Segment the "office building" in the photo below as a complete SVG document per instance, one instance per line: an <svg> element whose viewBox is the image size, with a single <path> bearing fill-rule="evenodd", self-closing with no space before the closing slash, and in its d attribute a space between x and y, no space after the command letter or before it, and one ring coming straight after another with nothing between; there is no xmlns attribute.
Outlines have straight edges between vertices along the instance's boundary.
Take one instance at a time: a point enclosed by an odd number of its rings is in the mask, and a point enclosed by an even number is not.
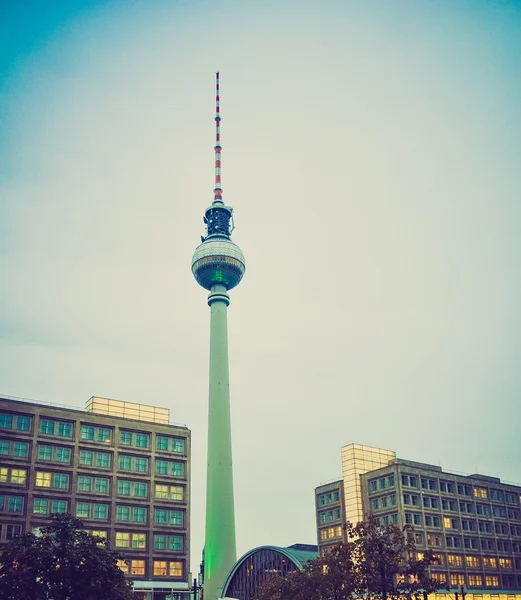
<svg viewBox="0 0 521 600"><path fill-rule="evenodd" d="M342 526L347 520L355 524L366 515L374 515L384 524L409 525L413 527L418 552L432 550L437 555L437 563L431 567L431 575L456 590L464 586L469 592L478 594L500 592L512 595L521 590L521 486L503 482L498 478L479 474L461 475L445 471L441 467L397 458L394 452L352 443L342 449L343 478L315 488L318 540L320 552L345 539L345 532Z"/></svg>
<svg viewBox="0 0 521 600"><path fill-rule="evenodd" d="M4 543L20 533L38 530L49 522L49 513L70 513L81 519L88 531L107 539L125 558L119 566L134 583L134 588L144 600L188 600L188 583L190 540L190 431L183 425L170 425L168 409L92 397L83 410L0 396L0 542Z"/></svg>
<svg viewBox="0 0 521 600"><path fill-rule="evenodd" d="M204 219L207 230L201 244L195 249L192 260L192 272L198 283L210 292L208 299L210 310L210 360L206 505L204 568L204 600L215 600L221 595L224 580L236 560L236 548L232 456L227 327L227 310L230 300L227 292L239 284L245 272L245 260L240 248L230 239L233 228L233 209L222 201L221 174L221 163L219 73L216 73L216 109L215 176L214 199L212 205L206 209Z"/></svg>

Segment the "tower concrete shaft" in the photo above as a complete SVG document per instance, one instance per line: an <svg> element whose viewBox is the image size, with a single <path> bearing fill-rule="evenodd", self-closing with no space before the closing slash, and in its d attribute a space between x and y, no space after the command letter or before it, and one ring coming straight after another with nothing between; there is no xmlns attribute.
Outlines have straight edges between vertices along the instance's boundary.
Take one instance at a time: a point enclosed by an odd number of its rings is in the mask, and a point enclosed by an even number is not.
<svg viewBox="0 0 521 600"><path fill-rule="evenodd" d="M230 401L227 330L227 308L230 300L224 285L213 285L208 300L211 310L210 339L209 402L206 512L204 584L204 600L214 600L219 597L226 577L236 562L236 548L232 457Z"/></svg>

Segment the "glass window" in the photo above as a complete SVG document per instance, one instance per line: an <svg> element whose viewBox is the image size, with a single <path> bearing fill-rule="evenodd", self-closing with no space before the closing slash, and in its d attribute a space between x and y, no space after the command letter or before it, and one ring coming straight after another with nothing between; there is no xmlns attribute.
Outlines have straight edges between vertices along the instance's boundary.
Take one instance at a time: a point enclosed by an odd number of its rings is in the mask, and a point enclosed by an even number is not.
<svg viewBox="0 0 521 600"><path fill-rule="evenodd" d="M127 561L120 559L118 560L117 561L117 565L120 570L125 574L128 575L129 573L129 565Z"/></svg>
<svg viewBox="0 0 521 600"><path fill-rule="evenodd" d="M118 494L128 496L132 495L131 494L131 483L130 481L122 480L118 480Z"/></svg>
<svg viewBox="0 0 521 600"><path fill-rule="evenodd" d="M156 484L155 497L161 499L167 499L168 497L168 487L169 486L165 485Z"/></svg>
<svg viewBox="0 0 521 600"><path fill-rule="evenodd" d="M133 436L132 432L124 431L120 431L120 443L125 444L132 445L133 441Z"/></svg>
<svg viewBox="0 0 521 600"><path fill-rule="evenodd" d="M156 463L156 473L159 474L167 474L168 472L168 463L167 461L157 460Z"/></svg>
<svg viewBox="0 0 521 600"><path fill-rule="evenodd" d="M149 444L149 435L147 434L136 434L136 445L137 447L141 447L148 448Z"/></svg>
<svg viewBox="0 0 521 600"><path fill-rule="evenodd" d="M72 437L72 423L60 422L58 424L58 435L64 437Z"/></svg>
<svg viewBox="0 0 521 600"><path fill-rule="evenodd" d="M15 497L13 496L8 498L8 503L7 510L10 512L22 512L23 510L23 498L21 497Z"/></svg>
<svg viewBox="0 0 521 600"><path fill-rule="evenodd" d="M183 513L180 511L170 511L170 524L175 525L183 525Z"/></svg>
<svg viewBox="0 0 521 600"><path fill-rule="evenodd" d="M167 574L167 561L154 561L154 576L166 576Z"/></svg>
<svg viewBox="0 0 521 600"><path fill-rule="evenodd" d="M56 461L59 462L70 463L71 454L71 450L68 448L57 448L56 451Z"/></svg>
<svg viewBox="0 0 521 600"><path fill-rule="evenodd" d="M78 490L81 491L91 492L92 490L93 481L92 477L88 476L79 476L78 479Z"/></svg>
<svg viewBox="0 0 521 600"><path fill-rule="evenodd" d="M12 469L11 474L11 483L14 484L24 485L26 482L27 475L27 471L24 469Z"/></svg>
<svg viewBox="0 0 521 600"><path fill-rule="evenodd" d="M8 480L8 468L4 467L0 467L0 482L7 482Z"/></svg>
<svg viewBox="0 0 521 600"><path fill-rule="evenodd" d="M156 509L155 512L155 520L156 524L167 524L167 517L168 511L166 510Z"/></svg>
<svg viewBox="0 0 521 600"><path fill-rule="evenodd" d="M96 454L96 466L102 468L109 468L110 466L110 453L98 452Z"/></svg>
<svg viewBox="0 0 521 600"><path fill-rule="evenodd" d="M52 420L42 419L40 425L40 433L50 435L54 435L55 427L55 422Z"/></svg>
<svg viewBox="0 0 521 600"><path fill-rule="evenodd" d="M0 440L0 455L9 455L9 445L10 447L9 441L5 440Z"/></svg>
<svg viewBox="0 0 521 600"><path fill-rule="evenodd" d="M0 413L0 428L11 429L12 429L13 419L12 415L11 415L4 413Z"/></svg>
<svg viewBox="0 0 521 600"><path fill-rule="evenodd" d="M7 528L6 535L6 539L13 539L13 538L22 534L22 526L20 525L8 525Z"/></svg>
<svg viewBox="0 0 521 600"><path fill-rule="evenodd" d="M94 457L94 452L90 451L81 450L79 460L80 464L85 465L91 466L93 465Z"/></svg>
<svg viewBox="0 0 521 600"><path fill-rule="evenodd" d="M165 535L155 535L154 538L154 549L159 550L166 550L167 548L167 536Z"/></svg>
<svg viewBox="0 0 521 600"><path fill-rule="evenodd" d="M169 549L173 551L182 551L183 549L183 538L180 536L170 536L169 543Z"/></svg>
<svg viewBox="0 0 521 600"><path fill-rule="evenodd" d="M172 465L172 475L180 477L184 477L184 463L178 462L173 462Z"/></svg>
<svg viewBox="0 0 521 600"><path fill-rule="evenodd" d="M133 521L136 522L142 522L142 523L146 522L146 508L134 508L133 511Z"/></svg>
<svg viewBox="0 0 521 600"><path fill-rule="evenodd" d="M107 520L108 516L108 505L106 504L94 504L94 513L93 518L96 519L103 520Z"/></svg>
<svg viewBox="0 0 521 600"><path fill-rule="evenodd" d="M137 497L146 497L147 495L147 484L145 483L135 483L134 486L134 495Z"/></svg>
<svg viewBox="0 0 521 600"><path fill-rule="evenodd" d="M184 439L175 438L173 439L172 440L172 451L178 453L184 453Z"/></svg>
<svg viewBox="0 0 521 600"><path fill-rule="evenodd" d="M14 445L14 449L13 453L15 457L26 458L28 457L28 443L20 442L15 442Z"/></svg>
<svg viewBox="0 0 521 600"><path fill-rule="evenodd" d="M124 506L118 506L117 509L117 520L120 521L130 521L130 507Z"/></svg>
<svg viewBox="0 0 521 600"><path fill-rule="evenodd" d="M119 459L119 468L122 470L131 470L132 462L131 457L129 456L120 456Z"/></svg>
<svg viewBox="0 0 521 600"><path fill-rule="evenodd" d="M148 470L148 459L146 458L136 458L135 461L135 470L141 472L147 472Z"/></svg>
<svg viewBox="0 0 521 600"><path fill-rule="evenodd" d="M31 421L31 417L20 416L18 417L17 418L16 429L19 431L30 431Z"/></svg>
<svg viewBox="0 0 521 600"><path fill-rule="evenodd" d="M145 561L143 560L132 560L131 563L131 574L134 575L145 575Z"/></svg>
<svg viewBox="0 0 521 600"><path fill-rule="evenodd" d="M178 561L172 561L174 562L170 562L169 569L169 575L172 577L182 577L183 573L182 562Z"/></svg>
<svg viewBox="0 0 521 600"><path fill-rule="evenodd" d="M133 533L132 536L132 548L137 549L145 549L146 547L146 534L142 533Z"/></svg>
<svg viewBox="0 0 521 600"><path fill-rule="evenodd" d="M40 445L38 448L38 459L43 460L52 460L52 448L53 447L49 446Z"/></svg>
<svg viewBox="0 0 521 600"><path fill-rule="evenodd" d="M81 439L88 440L94 440L94 434L95 428L91 426L82 425L81 430Z"/></svg>
<svg viewBox="0 0 521 600"><path fill-rule="evenodd" d="M130 548L130 533L126 532L116 532L116 538L115 543L116 547Z"/></svg>
<svg viewBox="0 0 521 600"><path fill-rule="evenodd" d="M111 430L107 428L98 428L97 433L97 437L98 441L105 442L110 442L111 438Z"/></svg>
<svg viewBox="0 0 521 600"><path fill-rule="evenodd" d="M36 474L36 480L35 482L37 487L45 487L50 488L51 486L51 473L45 472L41 472L37 471Z"/></svg>
<svg viewBox="0 0 521 600"><path fill-rule="evenodd" d="M168 451L168 438L164 437L161 437L157 436L156 441L156 446L157 450L166 451Z"/></svg>
<svg viewBox="0 0 521 600"><path fill-rule="evenodd" d="M48 499L36 498L34 501L33 509L33 513L36 514L48 514L49 510L49 501Z"/></svg>
<svg viewBox="0 0 521 600"><path fill-rule="evenodd" d="M88 503L77 503L76 508L76 516L80 518L90 518L91 509L91 505Z"/></svg>
<svg viewBox="0 0 521 600"><path fill-rule="evenodd" d="M69 485L69 475L67 474L60 474L56 473L58 474L54 474L54 483L53 487L57 489L68 489Z"/></svg>
<svg viewBox="0 0 521 600"><path fill-rule="evenodd" d="M51 508L52 513L66 513L67 511L67 501L63 501L53 500L52 503L52 510Z"/></svg>
<svg viewBox="0 0 521 600"><path fill-rule="evenodd" d="M109 492L109 480L105 478L97 478L96 477L95 482L96 493L101 493L105 494Z"/></svg>

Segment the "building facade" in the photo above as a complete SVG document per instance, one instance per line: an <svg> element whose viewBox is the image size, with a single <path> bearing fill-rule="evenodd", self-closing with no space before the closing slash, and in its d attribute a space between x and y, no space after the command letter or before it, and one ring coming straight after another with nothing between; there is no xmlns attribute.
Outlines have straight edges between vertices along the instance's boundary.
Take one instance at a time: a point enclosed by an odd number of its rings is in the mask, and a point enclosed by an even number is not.
<svg viewBox="0 0 521 600"><path fill-rule="evenodd" d="M442 467L396 458L395 452L354 444L342 448L343 466L343 479L316 487L316 505L318 540L320 551L345 539L345 532L342 526L346 520L356 524L365 515L372 515L380 519L382 524L411 525L414 529L415 540L418 551L432 550L437 556L437 563L431 567L431 574L454 590L465 588L470 593L501 591L509 595L521 591L521 486L502 482L499 478L477 474L461 475L443 471Z"/></svg>
<svg viewBox="0 0 521 600"><path fill-rule="evenodd" d="M81 519L88 531L104 538L126 558L118 565L134 583L134 588L144 600L181 600L188 597L190 542L190 432L184 425L170 425L168 409L91 397L85 411L6 397L0 397L0 543L4 543L20 533L35 531L49 523L50 513L70 513Z"/></svg>

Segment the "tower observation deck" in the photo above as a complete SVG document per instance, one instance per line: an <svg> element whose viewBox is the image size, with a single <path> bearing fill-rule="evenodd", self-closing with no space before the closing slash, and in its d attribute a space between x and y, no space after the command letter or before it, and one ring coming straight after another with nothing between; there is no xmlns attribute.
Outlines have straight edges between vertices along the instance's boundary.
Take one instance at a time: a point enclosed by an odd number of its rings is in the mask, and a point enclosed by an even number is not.
<svg viewBox="0 0 521 600"><path fill-rule="evenodd" d="M236 561L236 552L231 431L227 325L227 310L230 300L227 292L239 284L245 272L245 260L242 251L231 239L233 228L233 209L222 201L221 172L219 73L216 73L216 112L215 177L214 200L206 210L203 219L206 226L206 236L201 238L202 242L195 250L192 259L192 271L197 282L204 288L209 290L208 303L210 307L210 353L207 474L204 577L204 600L215 600L219 597L226 577Z"/></svg>

